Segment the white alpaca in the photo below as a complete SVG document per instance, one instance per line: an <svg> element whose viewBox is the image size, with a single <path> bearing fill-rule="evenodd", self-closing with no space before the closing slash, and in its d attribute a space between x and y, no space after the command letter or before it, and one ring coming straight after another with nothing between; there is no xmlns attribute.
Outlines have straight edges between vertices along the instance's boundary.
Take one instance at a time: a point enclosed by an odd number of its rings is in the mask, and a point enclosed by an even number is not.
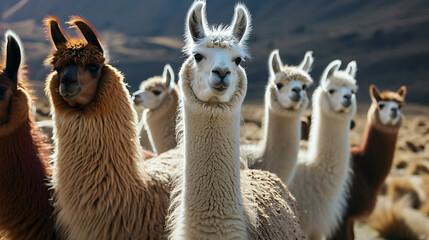
<svg viewBox="0 0 429 240"><path fill-rule="evenodd" d="M264 130L263 139L258 147L252 146L246 146L243 155L248 161L250 168L267 170L278 175L286 185L293 173L296 166L301 136L301 117L308 104L306 89L313 81L309 73L314 60L311 51L306 52L304 59L299 66L293 66L283 65L278 50L274 50L270 55L268 63L270 75L265 94L265 107Z"/></svg>
<svg viewBox="0 0 429 240"><path fill-rule="evenodd" d="M136 106L141 106L145 108L143 112L141 120L138 126L138 132L142 135L144 127L147 132L153 151L158 155L173 148L177 145L176 140L175 128L176 126L176 114L178 103L178 88L174 81L174 73L170 65L165 65L163 75L150 78L142 82L138 91L133 94L133 99Z"/></svg>
<svg viewBox="0 0 429 240"><path fill-rule="evenodd" d="M357 89L355 77L356 69L355 61L350 62L345 71L338 71L341 64L341 60L335 60L326 67L320 81L320 85L313 94L313 109L308 152L300 152L298 164L296 171L288 186L296 198L302 212L302 225L305 232L309 235L310 239L320 239L324 236L329 236L332 232L337 227L345 207L346 190L349 179L349 164L350 160L349 151L349 134L350 122L356 111L356 104L355 93Z"/></svg>
<svg viewBox="0 0 429 240"><path fill-rule="evenodd" d="M169 219L170 239L303 239L303 233L300 227L296 203L286 188L276 176L267 172L252 170L240 171L239 156L239 130L241 105L247 89L247 80L244 69L239 64L248 54L244 44L250 30L250 16L247 9L241 4L237 4L231 26L209 29L206 24L205 11L205 2L196 0L191 7L187 19L187 44L184 51L190 56L183 64L180 73L179 85L181 92L180 111L183 124L183 146L185 150L185 160L183 172L183 179L172 194L172 212ZM166 156L170 151L160 156Z"/></svg>

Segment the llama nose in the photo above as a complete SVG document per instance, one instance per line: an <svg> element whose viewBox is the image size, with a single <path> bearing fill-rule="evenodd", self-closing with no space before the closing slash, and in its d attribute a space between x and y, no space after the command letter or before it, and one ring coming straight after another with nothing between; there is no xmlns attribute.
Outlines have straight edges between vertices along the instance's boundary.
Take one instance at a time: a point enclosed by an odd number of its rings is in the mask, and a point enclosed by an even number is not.
<svg viewBox="0 0 429 240"><path fill-rule="evenodd" d="M390 115L392 118L396 118L398 115L398 109L396 108L392 108L391 110L391 114Z"/></svg>
<svg viewBox="0 0 429 240"><path fill-rule="evenodd" d="M297 87L295 87L292 89L292 93L291 100L297 102L301 99L301 88Z"/></svg>
<svg viewBox="0 0 429 240"><path fill-rule="evenodd" d="M219 76L222 79L226 77L226 75L230 73L229 69L227 68L216 68L212 70L212 74L213 72L214 74Z"/></svg>
<svg viewBox="0 0 429 240"><path fill-rule="evenodd" d="M342 105L345 107L349 107L351 104L351 95L349 94L347 94L343 96L344 100L343 98Z"/></svg>
<svg viewBox="0 0 429 240"><path fill-rule="evenodd" d="M142 103L144 101L140 98L142 97L138 94L134 93L132 97L132 101L136 104Z"/></svg>

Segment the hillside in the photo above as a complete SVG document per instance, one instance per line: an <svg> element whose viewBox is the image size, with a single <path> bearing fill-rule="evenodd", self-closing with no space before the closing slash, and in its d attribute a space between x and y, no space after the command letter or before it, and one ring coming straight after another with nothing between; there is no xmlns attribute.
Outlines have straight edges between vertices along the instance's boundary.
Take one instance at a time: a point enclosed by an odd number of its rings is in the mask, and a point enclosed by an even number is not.
<svg viewBox="0 0 429 240"><path fill-rule="evenodd" d="M261 101L267 76L267 58L271 49L278 48L285 63L299 64L306 50L313 50L316 59L312 74L316 82L325 66L332 60L338 58L345 64L354 59L358 61L358 70L357 77L360 88L358 100L368 102L368 84L375 83L382 89L387 88L395 90L404 83L408 88L407 101L429 105L429 31L429 2L424 0L408 1L393 0L365 1L352 0L344 1L304 1L294 0L288 1L274 0L270 1L248 0L244 1L253 16L253 30L249 45L252 57L244 63L249 77L249 88L248 99ZM126 0L122 1L104 0L87 1L23 0L18 2L10 0L2 0L0 4L0 33L10 28L17 32L24 42L31 79L42 83L49 69L43 65L43 60L50 50L41 22L46 15L57 15L64 23L71 14L85 17L96 29L109 48L110 62L124 72L133 92L137 87L139 82L154 75L161 73L163 65L168 61L177 72L184 59L181 49L185 15L191 1L158 0L154 1L138 1ZM207 1L208 19L210 23L230 23L234 6L230 0ZM74 31L66 30L69 34L74 35Z"/></svg>

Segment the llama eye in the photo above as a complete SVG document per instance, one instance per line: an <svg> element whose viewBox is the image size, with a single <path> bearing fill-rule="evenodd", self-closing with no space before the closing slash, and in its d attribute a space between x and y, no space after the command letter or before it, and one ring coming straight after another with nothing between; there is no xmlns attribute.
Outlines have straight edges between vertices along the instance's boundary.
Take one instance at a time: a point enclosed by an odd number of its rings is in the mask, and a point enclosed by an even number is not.
<svg viewBox="0 0 429 240"><path fill-rule="evenodd" d="M308 87L307 86L305 83L302 87L302 90L304 90Z"/></svg>
<svg viewBox="0 0 429 240"><path fill-rule="evenodd" d="M382 109L383 109L385 105L383 104L379 104L379 108Z"/></svg>
<svg viewBox="0 0 429 240"><path fill-rule="evenodd" d="M279 83L277 83L276 86L279 91L283 86L283 84Z"/></svg>
<svg viewBox="0 0 429 240"><path fill-rule="evenodd" d="M88 70L92 72L94 72L99 71L97 70L101 67L97 64L89 64L88 66Z"/></svg>
<svg viewBox="0 0 429 240"><path fill-rule="evenodd" d="M329 94L331 94L335 93L335 89L330 89L328 90Z"/></svg>
<svg viewBox="0 0 429 240"><path fill-rule="evenodd" d="M1 88L0 86L0 96L4 95L6 93L7 89L7 88L2 86Z"/></svg>
<svg viewBox="0 0 429 240"><path fill-rule="evenodd" d="M156 96L161 94L161 91L157 90L154 90L152 91L155 96L156 94Z"/></svg>
<svg viewBox="0 0 429 240"><path fill-rule="evenodd" d="M242 59L239 57L238 56L235 60L236 65L239 65L241 63Z"/></svg>
<svg viewBox="0 0 429 240"><path fill-rule="evenodd" d="M204 57L200 54L198 53L194 55L194 57L197 63L201 61L203 58Z"/></svg>

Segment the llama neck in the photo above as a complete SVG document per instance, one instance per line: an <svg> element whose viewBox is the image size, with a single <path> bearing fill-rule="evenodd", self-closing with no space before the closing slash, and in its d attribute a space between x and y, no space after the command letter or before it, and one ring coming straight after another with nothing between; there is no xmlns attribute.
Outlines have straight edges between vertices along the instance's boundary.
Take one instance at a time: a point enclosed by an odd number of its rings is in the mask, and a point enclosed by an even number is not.
<svg viewBox="0 0 429 240"><path fill-rule="evenodd" d="M171 94L167 95L163 102L161 107L157 109L151 110L144 112L144 119L148 127L148 132L152 147L158 155L166 151L175 147L176 145L175 127L176 125L176 114L178 103L178 97L176 88L173 88Z"/></svg>
<svg viewBox="0 0 429 240"><path fill-rule="evenodd" d="M365 166L366 173L372 178L368 178L380 182L378 181L383 181L389 172L392 164L395 150L399 127L390 129L388 130L380 128L378 124L374 123L375 119L368 119L366 127L365 133L362 144L360 148L359 156L364 156L354 163Z"/></svg>
<svg viewBox="0 0 429 240"><path fill-rule="evenodd" d="M242 233L246 231L240 188L239 136L240 111L240 107L229 112L218 113L196 112L193 108L196 106L189 106L185 103L183 108L185 128L184 136L185 152L184 202L185 220L190 235L197 233L197 236L203 234L208 234L215 235L228 229L229 233L233 236L237 236L237 231ZM231 230L232 226L241 226L241 228L236 228Z"/></svg>
<svg viewBox="0 0 429 240"><path fill-rule="evenodd" d="M265 170L275 173L281 178L284 183L288 182L296 166L298 151L299 151L300 131L301 127L300 114L295 114L298 116L289 116L287 117L272 110L267 105L266 107L265 113L264 138L262 145L262 151Z"/></svg>

